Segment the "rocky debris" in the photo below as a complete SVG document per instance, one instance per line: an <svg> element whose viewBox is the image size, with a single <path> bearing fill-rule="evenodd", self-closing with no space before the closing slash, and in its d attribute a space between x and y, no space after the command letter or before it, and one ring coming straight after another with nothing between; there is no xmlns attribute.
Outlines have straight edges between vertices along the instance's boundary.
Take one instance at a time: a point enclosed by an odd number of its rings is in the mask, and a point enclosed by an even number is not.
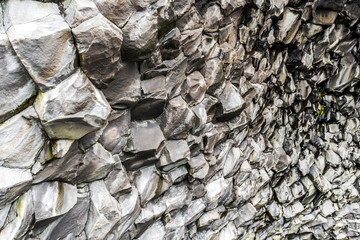
<svg viewBox="0 0 360 240"><path fill-rule="evenodd" d="M37 119L37 115L33 107L31 106L20 113L12 117L2 124L0 126L0 166L15 168L30 168L35 162L37 156L45 142L45 138L42 132L41 127Z"/></svg>
<svg viewBox="0 0 360 240"><path fill-rule="evenodd" d="M6 32L13 47L27 71L39 87L41 91L45 91L54 87L70 75L75 69L75 48L70 28L61 15L57 5L54 3L43 3L36 1L28 0L30 1L9 1L4 4L4 20ZM38 29L36 36L34 34L34 29ZM41 45L41 51L38 50Z"/></svg>
<svg viewBox="0 0 360 240"><path fill-rule="evenodd" d="M0 110L0 239L265 239L356 239L360 237L358 229L360 180L359 161L359 89L360 69L358 65L360 4L354 1L253 0L221 1L95 0L42 1L15 0L2 2L0 6L0 80Z"/></svg>
<svg viewBox="0 0 360 240"><path fill-rule="evenodd" d="M75 73L65 80L60 83L56 88L43 93L39 93L35 102L35 108L46 131L50 138L59 138L78 139L84 136L84 135L101 127L105 124L110 112L110 107L108 103L101 92L94 87L81 70L77 70Z"/></svg>

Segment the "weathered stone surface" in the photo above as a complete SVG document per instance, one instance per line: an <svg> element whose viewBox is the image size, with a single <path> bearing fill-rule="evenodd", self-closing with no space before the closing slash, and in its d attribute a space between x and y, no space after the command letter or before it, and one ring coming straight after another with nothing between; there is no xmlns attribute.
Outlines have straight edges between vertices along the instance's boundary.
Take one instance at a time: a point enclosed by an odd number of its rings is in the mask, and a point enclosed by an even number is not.
<svg viewBox="0 0 360 240"><path fill-rule="evenodd" d="M125 24L129 21L130 17L134 14L136 10L131 1L127 0L110 0L112 1L104 0L96 0L94 1L100 12L107 18L118 26L118 27L123 28Z"/></svg>
<svg viewBox="0 0 360 240"><path fill-rule="evenodd" d="M279 22L278 27L279 25L279 41L283 42L284 44L288 44L292 41L295 36L295 35L298 30L301 23L301 21L299 21L300 17L300 13L299 13L295 11L291 11L288 7L284 12L283 18Z"/></svg>
<svg viewBox="0 0 360 240"><path fill-rule="evenodd" d="M165 235L166 232L163 223L160 221L158 221L156 222L146 229L146 231L138 238L139 240L156 239L163 239Z"/></svg>
<svg viewBox="0 0 360 240"><path fill-rule="evenodd" d="M50 138L61 138L78 139L90 132L100 128L105 124L110 112L110 107L102 93L94 87L84 74L79 69L75 73L65 80L54 89L39 94L35 102L35 108L46 131Z"/></svg>
<svg viewBox="0 0 360 240"><path fill-rule="evenodd" d="M26 233L32 223L34 211L34 206L33 199L31 191L27 191L14 202L10 210L10 211L15 213L16 217L7 224L1 231L1 239L17 239L23 237Z"/></svg>
<svg viewBox="0 0 360 240"><path fill-rule="evenodd" d="M126 170L121 163L121 162L118 156L114 156L115 162L114 168L113 169L104 180L107 187L109 191L112 196L116 196L123 193L127 192L131 190L131 185Z"/></svg>
<svg viewBox="0 0 360 240"><path fill-rule="evenodd" d="M177 166L184 164L189 160L190 156L190 151L189 146L188 146L186 141L182 140L170 140L165 142L159 161L159 166L165 171L166 171Z"/></svg>
<svg viewBox="0 0 360 240"><path fill-rule="evenodd" d="M37 155L44 144L44 137L39 124L36 119L37 115L33 107L31 106L26 109L22 112L12 117L4 123L0 125L0 165L7 167L26 168L30 168L34 163Z"/></svg>
<svg viewBox="0 0 360 240"><path fill-rule="evenodd" d="M200 72L196 71L187 76L186 80L183 94L183 98L187 101L189 105L196 105L196 104L201 102L205 96L206 90L206 84L204 78Z"/></svg>
<svg viewBox="0 0 360 240"><path fill-rule="evenodd" d="M96 180L101 179L108 175L108 174L115 162L113 156L108 151L104 149L100 143L96 143L86 151L82 159L82 162L77 171L76 177L75 181L80 183L83 182L90 182Z"/></svg>
<svg viewBox="0 0 360 240"><path fill-rule="evenodd" d="M220 107L218 111L218 115L217 119L221 121L223 121L231 118L238 114L243 108L245 103L238 90L229 82L227 82L224 89L220 95L219 94Z"/></svg>
<svg viewBox="0 0 360 240"><path fill-rule="evenodd" d="M99 14L83 22L74 28L72 29L80 59L80 64L82 69L89 79L93 80L96 85L100 85L110 79L114 79L116 74L121 68L121 52L120 54L122 43L122 31L118 28L101 14Z"/></svg>
<svg viewBox="0 0 360 240"><path fill-rule="evenodd" d="M145 10L147 11L136 12L132 15L122 30L124 35L123 34L124 41L122 47L122 52L125 58L129 59L134 61L141 60L149 56L154 49L156 45L157 39L157 18L156 13L150 10Z"/></svg>
<svg viewBox="0 0 360 240"><path fill-rule="evenodd" d="M48 182L37 184L32 187L32 194L34 201L34 207L35 217L36 223L47 219L52 219L60 216L64 214L70 210L77 202L77 191L76 186L65 183L58 182Z"/></svg>
<svg viewBox="0 0 360 240"><path fill-rule="evenodd" d="M29 0L29 1L7 1L4 8L5 13L4 15L6 32L13 47L16 53L32 78L37 84L42 92L43 91L53 88L71 74L75 68L75 49L70 28L61 16L56 4L52 3L44 3ZM33 34L34 29L37 29L37 35ZM41 51L36 50L41 46Z"/></svg>
<svg viewBox="0 0 360 240"><path fill-rule="evenodd" d="M12 115L17 110L28 104L28 102L36 92L35 84L31 79L26 70L15 53L12 47L4 30L0 28L0 65L3 66L0 70L0 75L2 79L0 87L0 122L4 121ZM0 23L2 26L2 19ZM0 15L1 19L3 17Z"/></svg>
<svg viewBox="0 0 360 240"><path fill-rule="evenodd" d="M16 199L20 195L27 191L31 186L32 176L29 170L26 170L11 168L0 167L0 207L2 207Z"/></svg>
<svg viewBox="0 0 360 240"><path fill-rule="evenodd" d="M191 110L187 105L185 101L179 96L169 101L169 105L166 108L164 112L159 118L160 126L163 132L165 137L169 139L182 139L187 137L187 131L191 129L194 117L194 115Z"/></svg>
<svg viewBox="0 0 360 240"><path fill-rule="evenodd" d="M91 198L89 214L85 229L86 235L88 238L95 239L105 239L108 233L121 218L121 211L119 203L110 194L107 190L106 186L104 182L100 180L101 181L96 181L90 184L90 200Z"/></svg>
<svg viewBox="0 0 360 240"><path fill-rule="evenodd" d="M138 64L134 62L123 62L121 67L117 72L116 69L111 68L115 75L113 80L111 82L107 83L101 88L106 98L112 107L116 109L122 109L132 105L137 102L140 98L141 94L140 79L140 74L138 70Z"/></svg>

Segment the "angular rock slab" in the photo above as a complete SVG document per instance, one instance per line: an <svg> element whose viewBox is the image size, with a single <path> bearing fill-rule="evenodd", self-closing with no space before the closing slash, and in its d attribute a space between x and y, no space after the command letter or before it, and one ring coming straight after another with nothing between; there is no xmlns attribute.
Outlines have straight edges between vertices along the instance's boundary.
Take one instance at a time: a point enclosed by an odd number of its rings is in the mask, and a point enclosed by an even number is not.
<svg viewBox="0 0 360 240"><path fill-rule="evenodd" d="M165 142L164 147L162 150L162 153L160 157L159 166L163 167L164 172L179 165L184 164L189 160L190 156L190 149L185 140L170 140Z"/></svg>
<svg viewBox="0 0 360 240"><path fill-rule="evenodd" d="M90 184L90 191L91 201L89 215L88 220L86 224L85 231L88 238L93 239L104 239L108 233L112 228L121 218L121 209L119 203L110 194L107 190L105 183L102 181L97 181Z"/></svg>
<svg viewBox="0 0 360 240"><path fill-rule="evenodd" d="M0 122L2 122L8 118L10 114L14 112L23 105L26 105L27 101L34 95L36 94L35 84L20 61L13 49L9 41L7 36L4 31L0 30L0 66L2 66L0 69L1 82L0 83ZM0 19L0 25L2 22Z"/></svg>
<svg viewBox="0 0 360 240"><path fill-rule="evenodd" d="M85 182L89 182L103 178L108 174L111 168L115 164L114 159L112 155L106 150L104 148L100 143L96 143L87 150L83 156L82 163L79 168L77 172L76 182L79 183Z"/></svg>
<svg viewBox="0 0 360 240"><path fill-rule="evenodd" d="M98 14L97 16L85 21L76 27L72 29L80 57L80 63L81 67L89 79L93 80L94 84L100 86L102 82L114 78L116 73L121 67L121 49L123 37L122 36L122 31L102 15Z"/></svg>
<svg viewBox="0 0 360 240"><path fill-rule="evenodd" d="M56 88L43 93L39 93L35 102L35 108L39 116L46 131L50 138L57 138L78 139L90 132L98 129L105 125L107 118L110 113L110 106L101 92L94 87L81 70L77 70L74 74L59 84Z"/></svg>
<svg viewBox="0 0 360 240"><path fill-rule="evenodd" d="M37 84L42 92L54 87L71 74L75 68L75 49L72 36L71 31L68 25L62 17L56 4L52 3L43 3L29 0L23 1L14 0L16 1L7 1L4 8L5 12L4 17L6 19L5 24L6 32L13 47L16 53L32 78Z"/></svg>
<svg viewBox="0 0 360 240"><path fill-rule="evenodd" d="M123 162L124 166L128 169L136 169L142 166L147 164L146 161L148 159L153 163L156 152L159 148L161 144L165 139L163 134L158 124L155 120L146 120L148 121L136 122L132 122L131 125L130 137L125 149L126 153L126 158Z"/></svg>
<svg viewBox="0 0 360 240"><path fill-rule="evenodd" d="M164 134L167 139L182 139L187 137L188 133L192 126L194 118L194 114L180 95L174 99L170 100L168 105L163 113L159 118L160 126Z"/></svg>
<svg viewBox="0 0 360 240"><path fill-rule="evenodd" d="M27 191L14 202L12 206L8 215L16 214L16 217L5 226L1 231L0 239L18 239L25 235L28 229L32 223L33 218L34 208L33 200L31 191Z"/></svg>
<svg viewBox="0 0 360 240"><path fill-rule="evenodd" d="M22 112L14 116L1 125L0 126L0 165L19 168L29 168L33 165L38 154L44 144L45 140L39 124L34 118L37 118L37 114L32 106Z"/></svg>
<svg viewBox="0 0 360 240"><path fill-rule="evenodd" d="M238 90L234 85L229 82L226 82L226 86L222 92L219 96L220 106L218 110L218 114L217 118L219 121L223 121L231 118L237 115L243 108L245 104L245 102Z"/></svg>
<svg viewBox="0 0 360 240"><path fill-rule="evenodd" d="M33 200L34 198L35 218L36 222L57 217L62 215L69 211L77 202L77 191L76 186L65 183L58 182L54 181L55 182L47 182L35 185L33 185L32 190Z"/></svg>
<svg viewBox="0 0 360 240"><path fill-rule="evenodd" d="M10 168L0 167L0 207L2 207L16 199L20 195L27 191L31 186L32 176L29 170L26 170Z"/></svg>
<svg viewBox="0 0 360 240"><path fill-rule="evenodd" d="M130 60L135 61L143 60L148 57L155 48L157 40L158 23L157 18L155 12L148 10L150 11L143 11L134 13L126 24L124 28L122 28L124 41L122 47L122 52L124 57Z"/></svg>

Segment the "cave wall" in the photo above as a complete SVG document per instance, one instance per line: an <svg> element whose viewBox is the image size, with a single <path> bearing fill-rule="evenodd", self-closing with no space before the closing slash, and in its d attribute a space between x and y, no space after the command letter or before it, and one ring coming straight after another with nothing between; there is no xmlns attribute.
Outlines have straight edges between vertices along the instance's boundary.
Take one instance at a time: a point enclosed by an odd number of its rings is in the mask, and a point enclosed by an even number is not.
<svg viewBox="0 0 360 240"><path fill-rule="evenodd" d="M197 239L360 239L359 169L360 111L359 91L360 67L359 63L360 5L359 1L343 0L222 0L218 1L170 0L79 0L54 1L9 0L0 2L0 239L123 239Z"/></svg>

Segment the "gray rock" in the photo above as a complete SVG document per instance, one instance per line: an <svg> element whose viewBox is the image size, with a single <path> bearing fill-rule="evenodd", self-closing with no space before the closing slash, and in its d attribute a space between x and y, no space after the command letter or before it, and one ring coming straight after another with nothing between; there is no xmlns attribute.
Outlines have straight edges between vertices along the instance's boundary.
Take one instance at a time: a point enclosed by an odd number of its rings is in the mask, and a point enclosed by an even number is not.
<svg viewBox="0 0 360 240"><path fill-rule="evenodd" d="M224 80L223 65L219 58L214 58L207 61L206 62L204 72L205 70L205 81L208 89L207 91L211 93L212 93L218 90L219 85L223 84Z"/></svg>
<svg viewBox="0 0 360 240"><path fill-rule="evenodd" d="M163 183L161 182L159 174L156 169L155 166L151 166L139 170L136 177L135 178L134 182L139 192L140 197L142 206L145 206L147 202L159 195L161 193L157 192L161 189Z"/></svg>
<svg viewBox="0 0 360 240"><path fill-rule="evenodd" d="M150 10L139 12L135 12L130 18L122 30L124 39L122 47L122 52L125 58L134 61L143 60L147 58L155 48L157 40L157 33L158 29L157 25L158 23L156 13Z"/></svg>
<svg viewBox="0 0 360 240"><path fill-rule="evenodd" d="M36 89L34 83L26 71L20 60L16 55L12 47L4 30L0 28L0 62L1 66L5 66L0 69L0 75L3 81L1 82L0 91L0 123L7 119L17 111L29 104L31 99L36 93ZM2 20L0 20L0 24L2 25Z"/></svg>
<svg viewBox="0 0 360 240"><path fill-rule="evenodd" d="M76 27L87 20L88 20L96 16L100 13L97 7L93 1L87 0L71 0L69 1L65 1L63 6L64 10L64 18L71 28L75 28Z"/></svg>
<svg viewBox="0 0 360 240"><path fill-rule="evenodd" d="M187 225L197 220L201 215L205 209L206 207L205 200L201 198L193 201L189 204L188 208L184 211L184 215L185 225Z"/></svg>
<svg viewBox="0 0 360 240"><path fill-rule="evenodd" d="M11 207L11 203L8 204L0 208L0 228L2 229L7 219L7 216Z"/></svg>
<svg viewBox="0 0 360 240"><path fill-rule="evenodd" d="M161 217L162 215L166 210L166 206L165 203L167 202L157 199L155 199L147 204L146 207L142 208L140 213L136 220L135 219L135 224L139 230L139 231L143 231L146 227L147 226Z"/></svg>
<svg viewBox="0 0 360 240"><path fill-rule="evenodd" d="M244 159L242 158L240 149L235 147L233 147L229 152L226 157L224 161L224 164L222 172L224 177L229 177L234 175L239 169Z"/></svg>
<svg viewBox="0 0 360 240"><path fill-rule="evenodd" d="M225 88L219 96L220 106L218 113L217 119L220 121L224 121L233 117L237 115L243 108L245 104L244 100L241 96L238 90L234 85L229 82L226 82Z"/></svg>
<svg viewBox="0 0 360 240"><path fill-rule="evenodd" d="M209 7L208 7L204 16L204 30L207 32L215 32L218 30L219 26L219 22L221 22L222 18L221 10L219 6L215 4Z"/></svg>
<svg viewBox="0 0 360 240"><path fill-rule="evenodd" d="M38 222L49 219L53 219L58 217L68 212L77 202L77 190L75 186L66 183L56 182L47 182L38 184L32 186L32 193L34 204L35 217L35 221Z"/></svg>
<svg viewBox="0 0 360 240"><path fill-rule="evenodd" d="M16 53L32 78L37 84L41 91L45 91L56 86L73 72L75 68L75 49L72 38L71 31L68 25L61 16L56 4L52 3L43 3L29 0L27 1L10 1L5 4L4 8L5 12L4 16L6 20L5 22L6 32L13 47ZM37 34L34 36L34 29L38 29ZM41 51L36 50L41 46Z"/></svg>
<svg viewBox="0 0 360 240"><path fill-rule="evenodd" d="M170 171L167 175L171 181L171 183L178 183L182 181L187 177L188 173L188 171L186 167L185 166L181 166L177 168Z"/></svg>
<svg viewBox="0 0 360 240"><path fill-rule="evenodd" d="M232 186L231 185L228 180L223 178L224 177L219 177L219 178L212 181L206 184L205 189L206 189L206 193L205 198L208 204L207 207L208 210L214 209L214 208L218 206L216 205L227 197L226 195L229 191Z"/></svg>
<svg viewBox="0 0 360 240"><path fill-rule="evenodd" d="M65 239L70 238L74 238L77 236L79 236L84 229L88 216L90 201L89 190L87 186L86 187L77 189L77 201L73 208L72 208L66 213L62 216L50 224L48 226L46 230L39 236L44 239L56 239L63 238Z"/></svg>
<svg viewBox="0 0 360 240"><path fill-rule="evenodd" d="M148 121L136 122L131 122L131 128L130 137L126 147L124 151L128 152L123 162L124 166L128 169L137 169L142 166L150 164L157 161L158 158L155 155L161 144L165 139L163 134L159 126L155 120L146 120Z"/></svg>
<svg viewBox="0 0 360 240"><path fill-rule="evenodd" d="M34 211L34 206L33 199L31 191L27 191L14 202L10 210L10 211L15 213L16 217L5 226L1 229L1 239L18 239L24 236L32 223Z"/></svg>
<svg viewBox="0 0 360 240"><path fill-rule="evenodd" d="M109 151L113 153L118 153L125 147L127 140L126 136L129 134L130 128L130 112L125 110L123 111L113 111L108 119L108 124L105 128L99 140L100 143Z"/></svg>
<svg viewBox="0 0 360 240"><path fill-rule="evenodd" d="M121 66L118 70L110 68L114 73L114 78L110 82L105 84L101 89L112 107L116 109L122 109L132 105L138 101L141 97L140 74L138 70L138 64L135 62L123 62ZM114 66L112 63L108 66Z"/></svg>
<svg viewBox="0 0 360 240"><path fill-rule="evenodd" d="M237 227L242 226L246 224L253 219L254 219L255 215L256 215L257 211L254 206L250 203L248 203L244 205L238 210L238 217L235 221L236 228Z"/></svg>
<svg viewBox="0 0 360 240"><path fill-rule="evenodd" d="M280 172L285 170L289 165L291 161L291 160L287 155L283 148L276 148L274 151L274 157L275 163L273 169L276 172Z"/></svg>
<svg viewBox="0 0 360 240"><path fill-rule="evenodd" d="M122 66L121 63L121 57L122 35L122 31L101 14L97 15L83 22L74 28L72 29L80 59L80 64L82 69L90 80L91 79L96 85L100 86L102 82L106 82L107 80L114 79L116 74Z"/></svg>
<svg viewBox="0 0 360 240"><path fill-rule="evenodd" d="M162 170L167 171L173 168L186 163L190 158L190 150L188 145L186 141L184 140L168 140L170 141L165 141L164 147L162 149L161 155L158 163L158 167L162 167Z"/></svg>
<svg viewBox="0 0 360 240"><path fill-rule="evenodd" d="M204 78L200 72L196 71L187 76L184 88L184 91L182 95L185 100L186 101L187 101L190 106L195 105L201 102L205 96L206 90L206 84Z"/></svg>
<svg viewBox="0 0 360 240"><path fill-rule="evenodd" d="M187 137L188 133L192 126L194 118L194 114L183 99L179 95L177 98L171 99L163 114L159 118L160 126L164 134L167 139L183 139Z"/></svg>
<svg viewBox="0 0 360 240"><path fill-rule="evenodd" d="M122 215L120 206L116 199L112 197L108 191L104 182L102 181L95 181L90 184L90 198L91 200L89 214L85 229L86 236L91 239L104 239L111 230L120 220Z"/></svg>
<svg viewBox="0 0 360 240"><path fill-rule="evenodd" d="M189 10L185 12L185 13L182 17L178 19L177 24L177 26L181 32L185 31L186 30L190 30L197 29L201 27L201 17L199 13L195 7L193 5Z"/></svg>
<svg viewBox="0 0 360 240"><path fill-rule="evenodd" d="M43 93L39 93L35 102L35 108L39 116L46 131L50 138L59 138L78 139L90 132L98 129L105 125L106 120L110 113L110 106L101 92L94 87L81 70L78 70L67 79L61 82L56 88Z"/></svg>
<svg viewBox="0 0 360 240"><path fill-rule="evenodd" d="M112 1L104 0L95 0L94 2L101 13L107 18L118 26L118 27L123 28L125 24L129 21L130 17L137 11L130 0L110 0Z"/></svg>
<svg viewBox="0 0 360 240"><path fill-rule="evenodd" d="M78 183L95 181L96 180L101 179L108 175L108 174L115 162L113 156L98 143L96 143L86 151L82 158L82 163L78 168L75 181Z"/></svg>
<svg viewBox="0 0 360 240"><path fill-rule="evenodd" d="M293 11L288 8L284 11L283 18L278 22L279 32L278 39L285 44L290 44L298 30L301 23L300 18L300 13Z"/></svg>
<svg viewBox="0 0 360 240"><path fill-rule="evenodd" d="M190 168L190 175L194 178L196 178L202 180L206 177L209 171L209 165L205 158L203 154L199 154L199 155L192 157L191 157L189 162Z"/></svg>
<svg viewBox="0 0 360 240"><path fill-rule="evenodd" d="M39 124L36 119L37 115L32 105L20 113L14 116L2 124L0 126L0 165L7 167L26 168L30 168L35 163L35 159L44 144L45 140Z"/></svg>
<svg viewBox="0 0 360 240"><path fill-rule="evenodd" d="M111 239L121 239L121 238L124 234L135 221L138 216L139 216L140 212L140 200L138 191L133 187L131 192L127 194L123 195L119 197L118 201L120 205L121 213L121 217L120 221L116 224L106 238Z"/></svg>
<svg viewBox="0 0 360 240"><path fill-rule="evenodd" d="M167 190L163 196L162 201L165 204L166 208L166 212L170 212L174 210L179 209L185 206L185 205L189 205L192 199L192 195L187 186L185 185L173 185L168 191Z"/></svg>
<svg viewBox="0 0 360 240"><path fill-rule="evenodd" d="M115 160L115 164L113 169L104 180L105 183L111 195L115 197L119 195L127 192L131 190L131 186L128 175L119 158L118 155L113 156Z"/></svg>
<svg viewBox="0 0 360 240"><path fill-rule="evenodd" d="M163 224L162 221L159 220L146 229L147 230L136 239L142 240L159 239L164 239L165 234L166 232Z"/></svg>
<svg viewBox="0 0 360 240"><path fill-rule="evenodd" d="M26 170L11 168L0 167L0 207L4 207L8 203L12 202L14 200L20 195L27 191L30 188L32 180L32 176L29 170Z"/></svg>

